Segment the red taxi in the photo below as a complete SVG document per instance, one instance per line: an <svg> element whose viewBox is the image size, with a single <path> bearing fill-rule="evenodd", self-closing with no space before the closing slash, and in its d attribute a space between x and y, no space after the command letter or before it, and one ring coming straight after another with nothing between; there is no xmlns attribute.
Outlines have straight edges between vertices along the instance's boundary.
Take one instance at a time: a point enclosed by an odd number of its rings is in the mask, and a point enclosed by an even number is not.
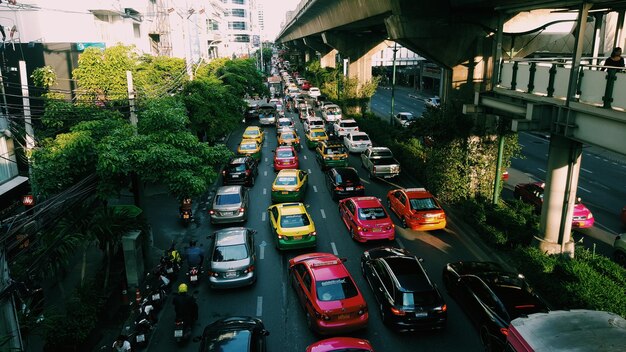
<svg viewBox="0 0 626 352"><path fill-rule="evenodd" d="M352 352L374 352L373 348L368 340L346 337L335 337L333 338L325 339L312 344L307 347L306 352L343 352L347 351Z"/></svg>
<svg viewBox="0 0 626 352"><path fill-rule="evenodd" d="M389 191L387 195L388 206L398 217L401 221L403 227L421 231L427 231L443 229L446 227L446 215L443 209L433 195L424 188L411 188L407 189L398 189Z"/></svg>
<svg viewBox="0 0 626 352"><path fill-rule="evenodd" d="M274 152L274 171L276 172L280 170L287 169L298 169L299 165L299 159L295 150L292 146L279 146Z"/></svg>
<svg viewBox="0 0 626 352"><path fill-rule="evenodd" d="M321 334L331 334L351 331L367 327L369 315L366 302L344 264L345 259L341 259L330 253L309 253L295 257L289 261L290 280L305 311L308 327L315 332Z"/></svg>
<svg viewBox="0 0 626 352"><path fill-rule="evenodd" d="M301 88L303 90L308 91L311 87L312 86L310 82L306 80L302 83Z"/></svg>
<svg viewBox="0 0 626 352"><path fill-rule="evenodd" d="M340 215L349 232L352 239L361 242L365 242L369 240L379 240L381 239L394 240L395 236L395 226L377 197L353 197L344 199L339 202L339 209Z"/></svg>

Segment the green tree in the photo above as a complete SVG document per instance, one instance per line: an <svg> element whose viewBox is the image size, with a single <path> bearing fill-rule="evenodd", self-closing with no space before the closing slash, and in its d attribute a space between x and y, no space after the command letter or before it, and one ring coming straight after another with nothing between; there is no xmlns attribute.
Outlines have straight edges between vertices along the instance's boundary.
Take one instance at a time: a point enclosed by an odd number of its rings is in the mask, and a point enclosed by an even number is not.
<svg viewBox="0 0 626 352"><path fill-rule="evenodd" d="M212 77L207 78L201 78L187 83L182 92L182 98L185 103L188 112L192 130L201 138L206 138L207 141L212 144L232 130L239 124L242 117L242 112L246 106L244 101L230 92L220 81Z"/></svg>
<svg viewBox="0 0 626 352"><path fill-rule="evenodd" d="M183 84L189 80L187 73L185 60L181 58L173 58L160 56L142 55L140 59L134 75L134 84L140 98L156 98L167 95L167 93L179 89Z"/></svg>
<svg viewBox="0 0 626 352"><path fill-rule="evenodd" d="M227 61L215 71L216 77L222 81L225 85L231 89L232 93L239 97L243 97L247 95L269 96L269 90L265 84L265 78L257 71L254 60L250 59L236 59Z"/></svg>

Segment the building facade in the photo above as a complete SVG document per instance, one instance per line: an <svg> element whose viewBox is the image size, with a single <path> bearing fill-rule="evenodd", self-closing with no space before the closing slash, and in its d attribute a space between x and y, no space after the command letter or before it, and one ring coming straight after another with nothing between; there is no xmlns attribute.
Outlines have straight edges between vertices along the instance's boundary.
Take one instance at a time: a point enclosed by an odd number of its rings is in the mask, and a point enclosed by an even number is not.
<svg viewBox="0 0 626 352"><path fill-rule="evenodd" d="M226 57L247 57L253 54L255 35L260 34L255 31L257 22L255 6L255 0L221 0L224 11L224 16L225 28L222 32L225 38L222 43L223 53L219 56Z"/></svg>

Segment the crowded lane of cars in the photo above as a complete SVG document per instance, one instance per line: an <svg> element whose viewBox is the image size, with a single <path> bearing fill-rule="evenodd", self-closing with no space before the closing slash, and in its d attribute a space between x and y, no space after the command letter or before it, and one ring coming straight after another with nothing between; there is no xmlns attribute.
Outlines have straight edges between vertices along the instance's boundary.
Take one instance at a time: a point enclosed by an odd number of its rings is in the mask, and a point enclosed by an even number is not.
<svg viewBox="0 0 626 352"><path fill-rule="evenodd" d="M242 298L248 293L259 302L259 288L274 301L280 299L282 304L271 308L276 314L257 314L272 333L268 338L268 350L302 351L306 349L315 350L354 338L364 351L377 350L411 350L411 340L427 340L426 345L447 347L457 350L446 329L449 313L456 318L453 327L463 326L461 335L467 350L478 350L477 337L467 333L467 321L454 303L447 303L435 284L438 279L436 266L448 259L439 255L428 270L421 256L416 256L396 237L400 234L451 241L448 232L430 234L418 233L403 227L401 211L383 203L387 193L404 189L381 180L369 179L358 166L361 162L358 154L350 155L341 141L324 138L301 150L296 151L296 142L273 138L272 128L246 128L246 138L231 141L238 144L255 143L258 150L235 157L227 164L222 173L225 185L236 184L248 185L250 203L247 222L232 230L226 225L211 225L211 252L216 253L211 258L227 255L241 267L239 274L254 273L254 277L232 287L255 284L252 289L236 288L229 291ZM444 331L427 336L409 335L387 341L388 329L407 331L435 329ZM444 213L433 196L426 209L406 209L407 219L416 214L435 212ZM305 133L294 114L285 113L294 123L293 137L301 138ZM326 334L337 337L324 342L312 343ZM244 309L229 309L229 314L238 315L246 313ZM219 235L224 230L234 231L233 235ZM458 243L454 251L465 252ZM214 248L229 248L224 254ZM220 275L217 270L210 270L210 275ZM212 279L210 287L219 287ZM457 309L448 313L449 305ZM374 280L367 275L376 275L378 281ZM293 288L285 291L285 283ZM211 266L220 261L212 259ZM283 165L283 159L287 159L288 165ZM215 199L223 188L219 187Z"/></svg>

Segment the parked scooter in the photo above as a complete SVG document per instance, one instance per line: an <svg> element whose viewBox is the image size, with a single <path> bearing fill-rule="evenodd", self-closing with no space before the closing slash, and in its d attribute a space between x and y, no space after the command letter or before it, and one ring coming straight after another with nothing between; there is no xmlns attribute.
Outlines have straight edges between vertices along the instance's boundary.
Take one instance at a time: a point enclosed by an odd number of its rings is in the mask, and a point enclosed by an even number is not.
<svg viewBox="0 0 626 352"><path fill-rule="evenodd" d="M162 307L166 299L167 293L171 286L171 281L164 274L158 273L155 278L148 272L146 279L147 282L145 290L146 294L146 298L149 304L153 306L154 310L158 312Z"/></svg>
<svg viewBox="0 0 626 352"><path fill-rule="evenodd" d="M153 327L157 320L155 314L155 309L150 302L149 298L145 298L139 308L139 313L134 322L135 327L132 335L132 339L131 343L135 348L135 349L147 347L148 342L150 333Z"/></svg>

